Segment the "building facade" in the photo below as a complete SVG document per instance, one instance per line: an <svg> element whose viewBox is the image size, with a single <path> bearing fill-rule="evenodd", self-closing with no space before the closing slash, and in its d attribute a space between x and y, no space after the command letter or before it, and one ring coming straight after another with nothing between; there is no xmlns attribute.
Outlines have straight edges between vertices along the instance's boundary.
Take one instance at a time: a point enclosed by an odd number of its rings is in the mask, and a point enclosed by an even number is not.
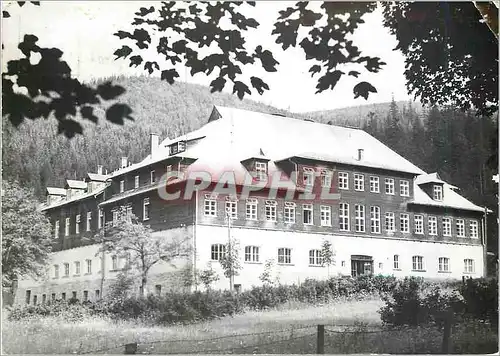
<svg viewBox="0 0 500 356"><path fill-rule="evenodd" d="M460 278L464 276L482 276L484 272L484 210L460 196L457 188L441 180L437 173L427 174L362 130L321 124L273 115L215 106L207 124L195 131L175 139L167 139L160 143L158 136L151 134L151 152L142 162L132 164L122 157L120 170L104 174L101 167L81 181L68 180L65 189L47 187L47 202L40 207L50 217L54 230L54 247L45 280L20 280L15 303L37 303L52 299L77 298L81 300L96 300L106 293L124 266L124 257L101 253L94 236L103 232L107 223L117 220L118 209L125 207L162 238L168 239L182 234L192 244L190 256L173 264L159 263L150 271L147 291L160 294L169 289L197 288L195 272L212 267L221 277L212 287L223 289L230 287L218 261L224 254L229 239L237 244L242 268L233 283L238 290L261 284L260 276L268 264L272 277L282 283L299 283L307 278L326 278L333 275L351 275L374 274L436 278ZM325 240L331 243L336 261L326 267L322 260L321 248ZM166 194L180 194L174 199L166 199Z"/></svg>

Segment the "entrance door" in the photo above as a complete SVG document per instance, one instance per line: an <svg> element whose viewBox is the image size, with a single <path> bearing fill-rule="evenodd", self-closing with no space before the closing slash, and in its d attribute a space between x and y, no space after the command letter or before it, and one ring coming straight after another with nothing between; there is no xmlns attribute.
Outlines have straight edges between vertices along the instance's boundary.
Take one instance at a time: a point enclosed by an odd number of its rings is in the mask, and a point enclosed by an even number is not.
<svg viewBox="0 0 500 356"><path fill-rule="evenodd" d="M362 275L368 275L372 274L373 268L373 260L371 256L357 255L352 255L351 258L351 273L352 277L356 277Z"/></svg>

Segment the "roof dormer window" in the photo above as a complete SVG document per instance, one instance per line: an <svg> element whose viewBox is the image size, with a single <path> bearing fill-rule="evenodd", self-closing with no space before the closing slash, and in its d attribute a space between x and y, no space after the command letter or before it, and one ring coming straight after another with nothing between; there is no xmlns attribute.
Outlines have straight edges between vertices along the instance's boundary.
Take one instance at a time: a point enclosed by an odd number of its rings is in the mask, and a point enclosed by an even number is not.
<svg viewBox="0 0 500 356"><path fill-rule="evenodd" d="M434 185L433 188L433 199L437 201L442 201L443 199L443 186L441 185Z"/></svg>
<svg viewBox="0 0 500 356"><path fill-rule="evenodd" d="M267 162L257 161L255 161L255 179L259 181L265 181L267 178Z"/></svg>
<svg viewBox="0 0 500 356"><path fill-rule="evenodd" d="M170 150L170 155L174 155L185 151L186 147L186 145L185 141L179 141L169 146Z"/></svg>

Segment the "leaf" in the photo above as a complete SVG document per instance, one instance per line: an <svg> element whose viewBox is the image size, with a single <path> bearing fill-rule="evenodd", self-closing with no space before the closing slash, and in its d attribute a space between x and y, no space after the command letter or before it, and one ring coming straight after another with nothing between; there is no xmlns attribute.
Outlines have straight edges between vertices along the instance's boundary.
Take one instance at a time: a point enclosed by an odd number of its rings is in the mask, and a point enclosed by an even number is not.
<svg viewBox="0 0 500 356"><path fill-rule="evenodd" d="M370 92L377 93L377 91L375 87L374 87L369 83L365 81L364 81L357 84L356 85L353 89L353 91L355 95L354 97L355 99L361 96L367 100Z"/></svg>
<svg viewBox="0 0 500 356"><path fill-rule="evenodd" d="M130 38L132 38L132 34L128 32L124 31L121 31L121 30L116 33L114 33L114 37L115 36L119 37L119 39Z"/></svg>
<svg viewBox="0 0 500 356"><path fill-rule="evenodd" d="M105 82L105 83L98 86L97 89L98 94L105 100L111 100L121 95L126 91L123 87L117 85L113 85L110 81Z"/></svg>
<svg viewBox="0 0 500 356"><path fill-rule="evenodd" d="M252 76L251 79L251 83L253 87L257 90L260 95L261 95L264 93L264 89L269 91L269 87L267 83L263 82L260 78Z"/></svg>
<svg viewBox="0 0 500 356"><path fill-rule="evenodd" d="M75 120L69 119L64 119L59 121L58 126L58 134L59 134L63 133L66 137L70 139L74 137L76 133L77 134L81 134L83 133L83 129L81 125L77 122Z"/></svg>
<svg viewBox="0 0 500 356"><path fill-rule="evenodd" d="M23 42L19 43L18 47L25 56L29 58L30 56L30 52L37 52L41 49L36 45L37 40L38 42L38 38L34 35L29 34L24 36ZM62 56L62 51L61 54Z"/></svg>
<svg viewBox="0 0 500 356"><path fill-rule="evenodd" d="M321 71L321 67L318 65L313 65L309 70L309 72L313 73L311 74L311 78L312 77L316 74L320 72Z"/></svg>
<svg viewBox="0 0 500 356"><path fill-rule="evenodd" d="M156 68L157 71L158 70L160 69L158 63L154 61L154 62L147 61L144 66L144 69L147 70L148 70L149 74L152 74Z"/></svg>
<svg viewBox="0 0 500 356"><path fill-rule="evenodd" d="M124 104L118 104L118 103L113 105L106 110L106 119L111 122L116 124L123 125L124 123L124 119L126 118L133 121L133 117L131 117L132 111L130 107L128 105Z"/></svg>
<svg viewBox="0 0 500 356"><path fill-rule="evenodd" d="M40 1L30 1L33 5L38 6L40 6Z"/></svg>
<svg viewBox="0 0 500 356"><path fill-rule="evenodd" d="M174 42L172 45L172 50L178 54L186 52L186 44L189 43L185 40L181 40Z"/></svg>
<svg viewBox="0 0 500 356"><path fill-rule="evenodd" d="M21 7L25 5L26 1L17 1L18 5Z"/></svg>
<svg viewBox="0 0 500 356"><path fill-rule="evenodd" d="M179 75L175 69L171 69L169 70L165 70L161 72L161 80L166 80L169 84L173 84L175 80L175 78L178 78L179 76Z"/></svg>
<svg viewBox="0 0 500 356"><path fill-rule="evenodd" d="M138 66L142 63L143 60L141 56L140 55L136 55L129 58L130 60L130 65L128 66L132 67L133 65L137 67Z"/></svg>
<svg viewBox="0 0 500 356"><path fill-rule="evenodd" d="M359 76L360 72L354 71L349 71L348 75L351 76L353 76L357 78Z"/></svg>
<svg viewBox="0 0 500 356"><path fill-rule="evenodd" d="M250 95L251 93L247 85L240 81L235 81L234 83L233 90L233 94L236 93L239 99L242 100L245 94L246 93Z"/></svg>
<svg viewBox="0 0 500 356"><path fill-rule="evenodd" d="M211 91L211 93L214 93L216 91L221 92L223 89L225 85L226 81L223 77L218 77L210 83Z"/></svg>
<svg viewBox="0 0 500 356"><path fill-rule="evenodd" d="M93 112L94 108L89 106L85 106L81 108L80 111L82 117L96 123L98 122L98 117L93 114Z"/></svg>
<svg viewBox="0 0 500 356"><path fill-rule="evenodd" d="M144 7L141 7L139 10L139 12L136 12L135 15L143 17L149 14L154 12L155 10L156 9L152 6L148 9Z"/></svg>
<svg viewBox="0 0 500 356"><path fill-rule="evenodd" d="M261 45L257 46L255 52L257 53L253 56L255 56L260 59L263 67L267 72L276 72L277 70L275 67L279 62L275 60L272 54L269 50L266 50L262 51Z"/></svg>
<svg viewBox="0 0 500 356"><path fill-rule="evenodd" d="M9 12L5 11L2 11L2 17L5 18L9 18L10 16Z"/></svg>
<svg viewBox="0 0 500 356"><path fill-rule="evenodd" d="M118 57L114 59L116 60L122 57L125 58L132 53L132 49L129 47L124 45L119 49L118 49L113 53Z"/></svg>
<svg viewBox="0 0 500 356"><path fill-rule="evenodd" d="M334 89L334 88L341 77L343 73L343 72L339 70L335 70L334 72L329 72L327 73L318 80L318 83L316 87L318 90L315 92L318 93L322 92L325 90L330 89L328 88Z"/></svg>

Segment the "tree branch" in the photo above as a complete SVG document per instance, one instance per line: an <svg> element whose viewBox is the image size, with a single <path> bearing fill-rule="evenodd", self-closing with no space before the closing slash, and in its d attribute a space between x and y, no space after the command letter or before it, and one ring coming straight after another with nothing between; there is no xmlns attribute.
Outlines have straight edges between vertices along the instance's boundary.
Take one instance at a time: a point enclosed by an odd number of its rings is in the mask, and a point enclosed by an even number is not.
<svg viewBox="0 0 500 356"><path fill-rule="evenodd" d="M493 2L474 2L475 7L476 7L483 18L488 27L498 41L498 6Z"/></svg>

